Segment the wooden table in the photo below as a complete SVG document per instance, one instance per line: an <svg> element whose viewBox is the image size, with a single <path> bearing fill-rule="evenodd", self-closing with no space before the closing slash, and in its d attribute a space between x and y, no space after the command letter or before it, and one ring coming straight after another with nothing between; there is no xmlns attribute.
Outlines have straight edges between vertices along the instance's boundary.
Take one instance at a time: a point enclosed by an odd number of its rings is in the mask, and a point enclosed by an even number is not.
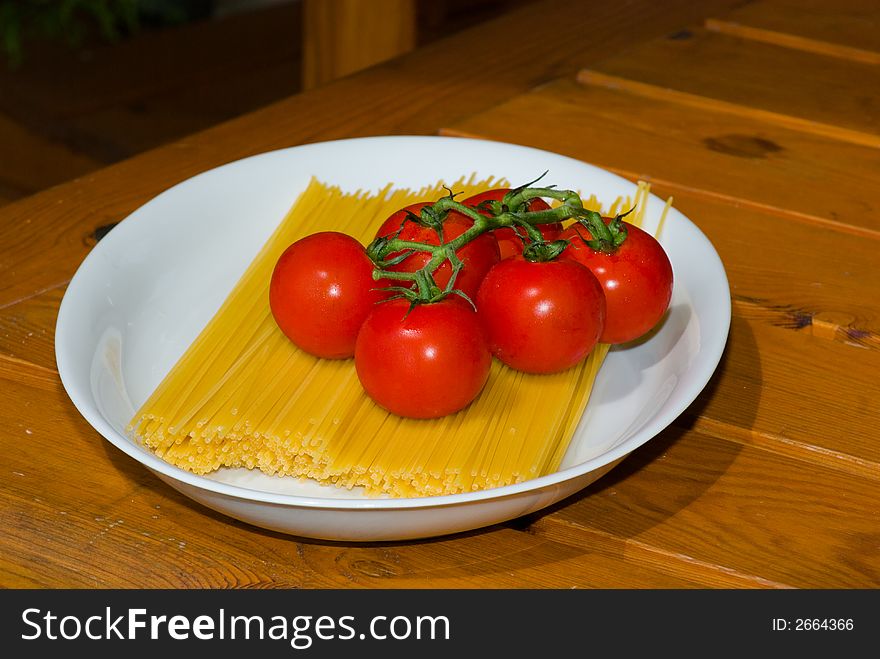
<svg viewBox="0 0 880 659"><path fill-rule="evenodd" d="M0 209L0 525L0 587L225 587L236 586L380 588L875 588L880 586L880 288L880 13L872 0L816 0L571 2L547 0L380 65ZM716 374L695 403L667 429L588 489L547 511L477 532L419 542L355 545L304 540L263 531L210 512L181 495L103 440L76 412L58 381L52 331L65 286L102 231L169 186L206 169L270 149L329 139L382 134L467 135L531 145L572 156L634 179L643 177L701 227L717 248L728 270L734 307L729 343Z"/></svg>

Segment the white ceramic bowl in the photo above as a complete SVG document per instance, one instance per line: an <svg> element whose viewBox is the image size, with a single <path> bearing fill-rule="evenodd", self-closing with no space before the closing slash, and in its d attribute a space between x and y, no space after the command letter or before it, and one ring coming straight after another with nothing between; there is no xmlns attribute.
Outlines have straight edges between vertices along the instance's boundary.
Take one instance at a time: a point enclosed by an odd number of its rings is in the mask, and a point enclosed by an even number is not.
<svg viewBox="0 0 880 659"><path fill-rule="evenodd" d="M193 177L160 194L126 218L93 249L74 276L61 303L56 330L56 359L63 384L76 408L103 437L179 491L210 508L261 527L307 537L349 541L397 540L433 536L478 528L534 512L584 488L672 422L699 394L716 368L726 342L730 320L730 295L724 268L714 248L697 227L673 207L660 238L673 263L675 282L671 309L660 329L644 342L611 351L597 379L592 397L559 471L521 484L457 495L406 499L368 498L354 492L242 470L223 470L205 478L174 467L127 438L124 429L132 415L205 325L312 176L348 189L378 189L389 182L413 188L470 175L504 177L516 186L549 171L544 181L597 196L605 204L635 192L636 185L595 166L545 151L502 143L456 138L399 136L332 141L279 150L237 161ZM653 232L665 202L651 195L644 227Z"/></svg>

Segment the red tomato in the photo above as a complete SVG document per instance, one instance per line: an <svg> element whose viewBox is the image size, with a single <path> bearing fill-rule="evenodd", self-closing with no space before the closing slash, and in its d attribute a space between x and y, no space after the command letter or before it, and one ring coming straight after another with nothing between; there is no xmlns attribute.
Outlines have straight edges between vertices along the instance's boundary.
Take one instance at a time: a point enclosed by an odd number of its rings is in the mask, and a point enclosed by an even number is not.
<svg viewBox="0 0 880 659"><path fill-rule="evenodd" d="M626 343L644 335L656 325L666 311L670 303L673 285L673 273L671 264L665 251L652 235L630 224L623 222L627 232L626 240L611 254L595 250L585 244L582 239L591 240L591 233L580 224L572 225L559 236L572 242L563 252L562 258L574 260L588 267L596 276L604 289L607 305L607 318L600 342L612 344ZM602 218L608 223L611 218Z"/></svg>
<svg viewBox="0 0 880 659"><path fill-rule="evenodd" d="M329 358L347 358L353 356L357 335L362 323L382 294L373 290L375 283L372 278L373 264L367 256L364 247L353 237L337 232L319 232L296 241L283 252L276 264L270 281L269 292L270 309L278 325L287 337L303 350L318 357Z"/></svg>
<svg viewBox="0 0 880 659"><path fill-rule="evenodd" d="M523 242L512 228L500 228L492 232L498 243L501 260L523 252ZM479 193L463 201L464 205L474 207L487 200L499 201L511 190L508 188L499 188ZM550 242L556 239L561 232L563 228L561 223L545 223L536 226L540 231L545 241ZM532 211L549 210L551 207L542 198L534 198L527 203L527 210Z"/></svg>
<svg viewBox="0 0 880 659"><path fill-rule="evenodd" d="M474 297L485 274L499 259L497 242L487 233L478 237L457 251L457 255L463 264L454 286L465 293L470 297ZM398 237L404 240L436 245L440 243L437 232L432 228L423 226L415 222L407 221ZM420 202L406 207L394 213L381 225L376 234L377 238L395 235L409 211L418 215L421 208L432 202ZM458 213L450 212L443 224L443 236L445 242L449 242L462 234L474 224L472 220ZM386 269L394 271L413 272L425 266L431 258L427 252L419 252L413 254L400 263ZM451 265L447 260L433 273L436 284L442 289L448 284L452 271ZM382 287L403 285L400 281L380 280L375 286Z"/></svg>
<svg viewBox="0 0 880 659"><path fill-rule="evenodd" d="M588 269L570 260L555 260L543 262L530 262L520 254L502 261L492 268L484 280L477 295L478 314L487 336L492 353L511 368L531 373L551 373L566 369L580 362L595 346L603 329L605 318L605 300L600 284Z"/></svg>
<svg viewBox="0 0 880 659"><path fill-rule="evenodd" d="M355 365L360 382L369 396L383 408L400 416L416 418L434 418L453 413L467 406L480 392L488 378L491 356L476 314L468 304L459 298L447 298L436 303L416 305L410 312L410 301L400 299L380 303L367 317L358 336L355 352Z"/></svg>

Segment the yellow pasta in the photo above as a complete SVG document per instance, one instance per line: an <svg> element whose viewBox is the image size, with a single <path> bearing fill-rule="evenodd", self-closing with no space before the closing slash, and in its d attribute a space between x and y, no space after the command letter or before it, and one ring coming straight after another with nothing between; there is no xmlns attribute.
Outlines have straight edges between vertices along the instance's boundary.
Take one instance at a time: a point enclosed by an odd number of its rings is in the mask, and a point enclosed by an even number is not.
<svg viewBox="0 0 880 659"><path fill-rule="evenodd" d="M585 408L608 346L600 345L578 366L553 375L529 375L511 370L494 360L485 389L471 405L456 414L433 420L406 419L389 414L372 402L359 385L352 360L320 360L297 349L275 325L268 303L268 285L274 265L285 248L297 239L322 230L347 232L366 244L386 216L409 203L444 196L443 184L415 191L388 187L377 193L347 193L313 179L253 261L218 311L132 419L128 432L168 462L201 475L224 467L258 469L269 475L306 478L337 487L362 488L366 494L405 497L453 494L516 483L556 471ZM639 184L634 201L619 198L608 212L637 206L629 220L640 223L647 197L647 185ZM466 196L507 183L491 179L476 182L473 177L455 182L450 187ZM603 210L594 196L584 201L588 209Z"/></svg>

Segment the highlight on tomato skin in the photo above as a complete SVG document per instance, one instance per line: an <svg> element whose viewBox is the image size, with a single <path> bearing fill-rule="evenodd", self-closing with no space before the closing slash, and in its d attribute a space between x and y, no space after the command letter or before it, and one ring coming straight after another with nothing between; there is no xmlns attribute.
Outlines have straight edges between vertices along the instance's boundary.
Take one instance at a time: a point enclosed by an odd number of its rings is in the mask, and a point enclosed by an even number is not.
<svg viewBox="0 0 880 659"><path fill-rule="evenodd" d="M299 348L319 358L338 359L350 358L354 355L355 343L361 325L383 294L374 290L375 284L372 277L373 264L367 256L363 245L353 237L339 232L327 231L309 235L291 244L278 259L270 279L269 290L270 310L281 331Z"/></svg>
<svg viewBox="0 0 880 659"><path fill-rule="evenodd" d="M491 233L498 243L500 260L523 252L523 241L512 227L494 229ZM506 194L510 192L510 188L496 188L471 196L463 201L464 205L476 208L485 201L501 201ZM536 225L546 242L550 242L556 239L563 230L563 223L555 222ZM533 198L527 204L527 210L533 211L550 210L550 206L546 201L540 198ZM485 210L480 212L488 214Z"/></svg>
<svg viewBox="0 0 880 659"><path fill-rule="evenodd" d="M479 394L488 379L491 363L491 355L476 314L468 304L455 295L437 302L412 306L406 298L379 303L362 324L355 348L355 364L357 375L366 393L381 407L398 416L420 419L436 418L457 412L471 403Z"/></svg>
<svg viewBox="0 0 880 659"><path fill-rule="evenodd" d="M650 234L632 224L621 222L626 231L626 238L618 248L609 253L592 248L584 242L593 239L590 231L580 224L571 225L559 237L570 241L561 258L573 260L589 268L602 285L607 303L607 314L605 327L599 342L611 344L626 344L647 334L660 322L670 304L674 278L671 262L661 244ZM603 218L607 225L612 218Z"/></svg>
<svg viewBox="0 0 880 659"><path fill-rule="evenodd" d="M455 252L464 265L455 282L455 287L471 297L475 296L483 277L488 270L500 259L497 242L489 233L484 233ZM413 221L405 221L410 212L418 217L420 209L434 202L419 202L405 207L395 212L386 219L376 232L376 237L389 237L395 235L402 240L423 243L429 245L440 245L440 240L436 230ZM443 223L443 240L448 242L458 237L473 225L473 220L459 213L450 212ZM414 272L425 266L430 260L430 254L426 252L417 252L408 257L400 263L386 269L398 272ZM446 260L433 274L434 280L440 288L445 288L452 274L452 265ZM383 279L373 284L378 288L400 286L400 282ZM392 258L397 255L392 253L388 258Z"/></svg>
<svg viewBox="0 0 880 659"><path fill-rule="evenodd" d="M479 290L476 303L480 320L487 336L491 352L507 366L527 373L544 374L562 371L579 363L594 349L604 328L606 310L605 297L597 279L588 269L573 261L558 259L542 262L531 262L521 254L502 261L490 270Z"/></svg>

